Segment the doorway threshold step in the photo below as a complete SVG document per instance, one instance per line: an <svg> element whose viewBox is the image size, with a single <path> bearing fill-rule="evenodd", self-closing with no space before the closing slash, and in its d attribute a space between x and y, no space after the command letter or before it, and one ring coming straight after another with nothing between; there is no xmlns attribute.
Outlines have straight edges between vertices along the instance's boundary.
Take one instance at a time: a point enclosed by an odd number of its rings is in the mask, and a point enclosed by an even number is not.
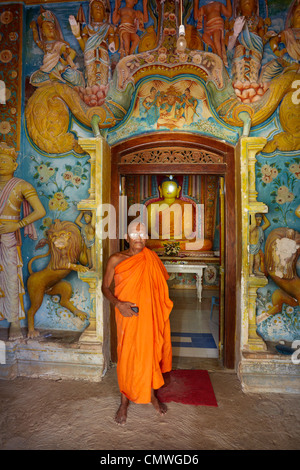
<svg viewBox="0 0 300 470"><path fill-rule="evenodd" d="M196 348L200 348L217 349L217 347L212 334L210 333L182 333L172 332L171 335L172 346L177 347Z"/></svg>

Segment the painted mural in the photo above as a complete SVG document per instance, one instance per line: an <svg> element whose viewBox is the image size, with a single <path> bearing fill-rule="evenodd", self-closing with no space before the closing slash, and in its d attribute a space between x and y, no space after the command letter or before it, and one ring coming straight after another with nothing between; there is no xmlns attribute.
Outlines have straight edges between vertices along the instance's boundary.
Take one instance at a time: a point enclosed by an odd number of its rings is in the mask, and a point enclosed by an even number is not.
<svg viewBox="0 0 300 470"><path fill-rule="evenodd" d="M25 180L13 176L18 165L17 160L17 154L14 148L1 143L0 154L0 187L1 191L0 206L0 218L1 222L0 229L1 241L0 264L1 268L0 273L0 304L1 320L7 320L11 325L15 335L17 329L21 335L20 322L25 316L23 297L25 293L22 269L23 265L21 251L21 246L22 242L20 233L20 229L24 229L24 236L28 236L32 239L37 239L37 235L33 223L44 216L45 212L37 193L33 186ZM23 216L21 220L21 208Z"/></svg>
<svg viewBox="0 0 300 470"><path fill-rule="evenodd" d="M267 203L269 208L265 233L261 245L264 258L264 266L263 271L268 278L269 282L264 288L259 289L257 301L257 321L259 334L268 342L277 344L283 342L290 345L294 340L299 338L300 330L299 316L300 312L299 301L300 284L299 271L300 238L299 207L300 199L299 168L300 158L285 154L275 156L271 158L265 158L261 155L257 164L257 187L259 191L259 199Z"/></svg>
<svg viewBox="0 0 300 470"><path fill-rule="evenodd" d="M243 133L254 132L276 114L277 122L272 123L273 133L264 151L269 153L277 148L283 151L299 149L299 131L296 121L299 105L292 100L297 71L298 54L296 33L298 26L297 2L292 3L284 23L280 13L270 18L266 1L246 0L205 5L194 3L194 13L191 2L183 2L182 20L186 27L186 46L183 51L177 49L177 34L179 23L179 1L154 2L149 0L146 9L145 2L130 2L124 5L95 1L83 6L61 5L54 10L35 7L28 12L28 44L32 47L28 63L31 67L29 83L38 89L29 97L25 112L27 132L32 142L47 153L81 152L77 142L75 121L89 133L107 135L111 143L124 139L124 127L127 137L136 133L136 104L147 89L148 94L153 85L145 83L157 76L158 91L169 97L184 93L177 81L189 80L195 93L198 84L204 86L206 104L201 115L200 103L204 98L198 99L197 118L190 123L193 131L212 135L233 142ZM175 78L175 82L166 87L161 85L162 80L171 81ZM32 69L33 62L40 55L39 66ZM207 107L214 116L206 120ZM130 32L130 23L135 24L136 33ZM171 88L177 89L171 93L158 88ZM152 129L153 123L148 121L144 128ZM181 130L184 124L182 119L176 123ZM163 111L167 103L162 103L158 108ZM209 123L206 130L201 118ZM133 119L127 125L131 110ZM34 45L41 51L38 55Z"/></svg>
<svg viewBox="0 0 300 470"><path fill-rule="evenodd" d="M20 56L22 49L21 27L23 19L22 10L21 6L16 4L0 8L0 37L1 41L0 62L0 104L1 108L0 129L0 135L1 141L10 144L15 144L16 148L20 149L21 132L20 134L21 124L21 96L22 72Z"/></svg>
<svg viewBox="0 0 300 470"><path fill-rule="evenodd" d="M128 113L124 127L124 122L109 133L109 140L111 144L115 143L122 140L128 136L128 127L132 136L140 134L142 129L144 133L162 130L177 131L188 131L216 137L235 144L239 135L235 130L221 125L214 115L209 103L205 88L198 80L192 79L179 79L169 80L157 78L151 81L148 80L140 86L136 94L134 106Z"/></svg>
<svg viewBox="0 0 300 470"><path fill-rule="evenodd" d="M209 136L236 145L240 136L264 136L268 141L256 160L256 184L259 200L268 206L268 214L257 214L251 222L249 267L251 276L266 277L269 283L257 292L257 326L259 335L270 345L299 338L300 169L300 76L299 71L300 49L300 2L296 0L223 0L219 2L183 0L181 10L179 1L131 0L91 0L82 2L63 2L39 5L2 4L0 8L0 51L2 94L0 126L0 247L0 316L2 329L20 321L17 327L30 327L29 336L35 337L35 330L82 332L88 326L91 301L87 285L78 276L78 271L93 271L95 256L95 223L92 213L78 211L77 205L88 196L90 173L89 157L77 142L79 137L104 136L111 145L141 134L177 131ZM78 243L69 257L61 256L63 275L50 287L47 280L54 260L47 253L55 247L63 254L73 233ZM45 273L45 284L39 290L39 301L31 296L36 274ZM180 23L185 26L184 42L177 42ZM13 319L7 314L9 302L15 303ZM7 276L17 279L7 287ZM30 226L36 235L26 236ZM214 280L219 274L212 269ZM8 161L10 174L4 167Z"/></svg>

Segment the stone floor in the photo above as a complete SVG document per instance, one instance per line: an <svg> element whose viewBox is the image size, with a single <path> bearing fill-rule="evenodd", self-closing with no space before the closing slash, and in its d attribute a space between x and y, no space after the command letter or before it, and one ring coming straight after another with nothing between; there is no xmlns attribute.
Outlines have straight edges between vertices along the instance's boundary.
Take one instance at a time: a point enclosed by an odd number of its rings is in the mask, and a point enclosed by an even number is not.
<svg viewBox="0 0 300 470"><path fill-rule="evenodd" d="M110 450L184 450L188 451L195 450L295 450L300 448L300 408L299 395L287 394L245 394L235 373L214 366L212 360L189 363L190 368L204 368L208 369L219 407L197 406L169 403L166 415L160 416L151 405L142 405L130 404L126 426L117 426L114 421L114 415L119 405L119 394L115 366L109 369L102 382L94 383L74 381L20 378L10 381L0 380L0 450L100 450L104 453ZM178 368L185 368L184 360L173 365Z"/></svg>
<svg viewBox="0 0 300 470"><path fill-rule="evenodd" d="M20 378L10 381L0 380L0 450L98 450L107 455L108 451L150 450L155 451L198 450L295 450L300 448L300 409L299 394L245 394L236 374L223 368L218 359L207 357L207 353L202 349L199 357L186 357L187 352L196 351L188 347L183 355L183 348L180 348L180 357L173 356L173 369L204 369L209 371L210 377L219 407L192 406L172 402L168 404L168 413L164 416L160 416L151 405L129 405L127 424L121 427L115 424L114 417L120 398L115 365L109 369L101 383L91 383L78 381ZM173 291L176 308L173 313L172 324L173 331L207 333L211 331L210 307L212 293L205 293L201 307L197 306L191 295L178 294ZM213 321L219 315L215 310Z"/></svg>
<svg viewBox="0 0 300 470"><path fill-rule="evenodd" d="M219 296L218 290L203 290L201 303L198 301L196 289L169 289L170 297L174 304L170 317L171 335L173 356L186 357L219 358L219 309L216 305L211 311L212 300L212 296Z"/></svg>

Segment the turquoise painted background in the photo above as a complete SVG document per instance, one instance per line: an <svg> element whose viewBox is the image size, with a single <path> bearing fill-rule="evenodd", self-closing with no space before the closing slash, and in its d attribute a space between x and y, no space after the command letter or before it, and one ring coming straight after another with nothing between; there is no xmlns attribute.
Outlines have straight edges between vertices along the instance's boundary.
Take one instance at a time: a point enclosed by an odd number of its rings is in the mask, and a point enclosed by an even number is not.
<svg viewBox="0 0 300 470"><path fill-rule="evenodd" d="M77 203L88 196L89 180L89 167L87 155L67 154L48 155L38 149L31 141L27 133L25 120L23 118L21 136L21 153L16 175L27 180L36 188L47 213L43 219L35 223L39 239L35 242L23 237L22 253L24 266L23 270L25 285L28 277L27 263L35 254L45 253L46 249L36 251L35 246L45 235L45 231L49 223L56 218L74 222L78 213ZM289 227L300 232L300 220L294 213L300 202L299 178L297 171L293 171L300 163L300 152L281 153L276 151L271 154L259 154L256 169L256 185L258 193L258 200L266 204L269 209L267 216L272 225L265 231L265 240L272 229L279 227ZM141 116L134 113L141 87L151 80L159 80L164 84L176 84L178 77L171 80L155 75L143 79L138 83L127 115L121 123L108 131L107 135L108 143L114 144L130 137L153 132L167 131L164 127L157 129L154 123L150 124ZM23 110L34 89L28 84L30 75L42 65L43 54L34 42L29 22L37 19L40 11L40 5L24 6L23 75ZM265 340L275 342L281 340L291 341L299 336L299 307L294 308L284 305L281 313L267 319L259 324L258 331ZM235 144L240 136L240 130L224 124L215 111L206 93L211 117L203 118L203 103L199 100L196 110L198 117L189 127L183 127L175 130L211 136ZM61 309L55 296L51 298L46 295L42 306L36 316L36 324L37 328L82 331L88 324L73 317L68 311ZM68 21L69 14L77 14L79 2L42 4L57 16L65 39L77 53L75 62L79 69L83 71L83 56L79 46L71 31ZM283 30L290 2L286 0L273 0L267 4L269 15L272 21L269 28L277 32ZM67 278L72 282L74 303L84 310L90 308L90 301L87 284L80 281L74 272ZM282 130L279 122L278 109L270 118L261 125L251 129L250 136L263 136L269 140ZM270 280L268 285L259 291L257 306L257 315L268 309L272 292L277 288ZM70 130L79 137L92 136L91 130L79 123L73 117ZM157 19L156 2L150 0L149 5L153 6L153 12L146 27L152 25L157 29ZM275 56L267 44L264 50L262 65L266 64ZM194 25L191 9L187 8L189 2L185 2L186 22ZM193 81L205 89L203 81L198 77L190 75L183 79ZM35 261L34 270L40 269L46 264L47 259ZM111 62L116 63L119 59L119 54L110 54ZM88 1L81 3L88 18ZM28 299L25 294L25 307L28 308ZM137 8L141 9L142 1L139 0ZM299 276L300 268L298 259L297 270ZM110 8L114 9L114 1ZM230 76L231 71L229 66L228 71Z"/></svg>

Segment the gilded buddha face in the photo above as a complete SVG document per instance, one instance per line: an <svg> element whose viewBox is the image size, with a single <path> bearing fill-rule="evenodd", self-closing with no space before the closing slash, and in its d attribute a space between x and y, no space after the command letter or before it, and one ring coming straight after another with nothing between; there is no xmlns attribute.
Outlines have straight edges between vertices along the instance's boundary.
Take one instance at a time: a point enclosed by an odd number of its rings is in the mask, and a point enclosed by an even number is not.
<svg viewBox="0 0 300 470"><path fill-rule="evenodd" d="M177 185L176 181L169 180L171 181L167 181L163 182L159 188L160 188L161 197L163 197L165 199L169 199L178 198L180 193L181 187Z"/></svg>

